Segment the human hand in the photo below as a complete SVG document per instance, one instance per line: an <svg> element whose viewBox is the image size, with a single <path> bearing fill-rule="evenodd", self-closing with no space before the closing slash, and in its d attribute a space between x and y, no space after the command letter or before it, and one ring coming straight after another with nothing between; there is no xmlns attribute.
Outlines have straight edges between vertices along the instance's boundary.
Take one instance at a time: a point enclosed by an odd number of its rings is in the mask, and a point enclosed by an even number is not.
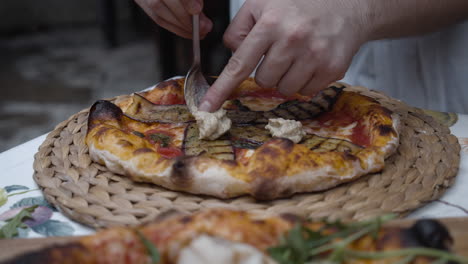
<svg viewBox="0 0 468 264"><path fill-rule="evenodd" d="M191 16L195 14L200 14L200 34L202 38L211 31L213 25L211 20L202 13L203 5L203 0L135 0L136 3L160 26L184 38L192 38L192 21Z"/></svg>
<svg viewBox="0 0 468 264"><path fill-rule="evenodd" d="M241 82L247 78L259 63L255 76L255 80L260 86L268 88L276 87L282 94L291 95L297 92L306 95L312 95L324 88L330 83L343 77L354 55L365 40L365 35L362 30L363 19L360 15L360 11L363 6L358 6L354 0L247 0L226 31L224 37L225 44L235 52L220 75L204 97L200 106L200 111L214 111L220 107L230 94Z"/></svg>

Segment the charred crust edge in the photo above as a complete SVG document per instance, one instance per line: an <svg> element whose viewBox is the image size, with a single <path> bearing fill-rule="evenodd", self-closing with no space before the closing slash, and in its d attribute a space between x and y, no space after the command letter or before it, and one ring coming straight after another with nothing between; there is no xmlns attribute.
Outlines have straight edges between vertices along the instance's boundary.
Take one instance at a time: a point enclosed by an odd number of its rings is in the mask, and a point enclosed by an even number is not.
<svg viewBox="0 0 468 264"><path fill-rule="evenodd" d="M93 123L96 121L105 120L121 120L123 113L121 109L110 101L103 100L99 100L94 103L90 109L88 119L88 128L90 131L92 127L94 127Z"/></svg>
<svg viewBox="0 0 468 264"><path fill-rule="evenodd" d="M193 176L190 169L190 164L195 157L183 156L175 160L172 166L172 171L170 179L173 184L178 187L183 189L187 188L191 186L193 181Z"/></svg>
<svg viewBox="0 0 468 264"><path fill-rule="evenodd" d="M86 248L82 245L77 242L71 242L66 244L60 245L55 245L48 247L9 259L1 264L16 264L20 263L27 264L31 263L38 264L45 263L43 264L66 263L80 263L85 259L75 259L74 257L78 256L82 256L88 259L92 259L92 253Z"/></svg>
<svg viewBox="0 0 468 264"><path fill-rule="evenodd" d="M392 126L390 125L386 125L382 124L378 126L377 127L378 133L382 136L387 136L387 135L395 133L395 132Z"/></svg>

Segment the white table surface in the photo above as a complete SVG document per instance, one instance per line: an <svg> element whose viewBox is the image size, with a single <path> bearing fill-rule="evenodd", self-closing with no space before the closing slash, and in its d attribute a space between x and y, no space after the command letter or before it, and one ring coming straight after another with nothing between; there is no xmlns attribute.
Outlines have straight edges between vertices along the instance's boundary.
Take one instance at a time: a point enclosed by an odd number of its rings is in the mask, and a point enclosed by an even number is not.
<svg viewBox="0 0 468 264"><path fill-rule="evenodd" d="M468 116L464 115L458 115L458 122L450 128L453 134L458 137L462 145L460 169L453 186L447 190L441 198L417 210L408 216L410 218L426 218L457 217L468 216L468 198L465 197L468 189ZM34 156L40 145L45 140L46 134L32 140L17 146L0 154L0 188L13 185L22 185L32 190L38 188L32 177ZM21 234L21 237L34 237L60 235L84 235L92 233L93 230L69 219L64 216L59 212L54 212L49 222L41 228L37 228L30 230L25 234ZM9 210L12 205L24 199L33 198L42 199L42 194L38 189L24 194L8 197L7 203L0 207L0 215ZM466 145L463 142L466 137ZM467 152L463 152L464 146Z"/></svg>

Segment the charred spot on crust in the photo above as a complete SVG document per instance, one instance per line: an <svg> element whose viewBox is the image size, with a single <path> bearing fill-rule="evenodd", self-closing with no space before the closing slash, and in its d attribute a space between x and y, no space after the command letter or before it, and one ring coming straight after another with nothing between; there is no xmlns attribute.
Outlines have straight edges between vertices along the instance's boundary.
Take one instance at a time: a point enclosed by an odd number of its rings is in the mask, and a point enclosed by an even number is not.
<svg viewBox="0 0 468 264"><path fill-rule="evenodd" d="M1 263L6 264L22 263L25 264L38 264L42 263L47 264L72 263L88 263L92 262L93 257L91 252L79 243L74 242L63 245L55 245L49 248L42 249L13 258Z"/></svg>
<svg viewBox="0 0 468 264"><path fill-rule="evenodd" d="M331 96L327 94L324 94L323 97L324 100L328 102L329 105L332 105L334 103L336 96Z"/></svg>
<svg viewBox="0 0 468 264"><path fill-rule="evenodd" d="M285 220L291 223L296 223L301 222L304 220L301 217L294 214L288 213L282 213L284 214L280 214L280 217Z"/></svg>
<svg viewBox="0 0 468 264"><path fill-rule="evenodd" d="M426 247L444 250L448 250L453 242L453 240L449 232L446 227L439 222L435 220L429 219L422 219L424 220L419 220L410 228L405 233L407 234L406 238L412 242L416 242L418 246L419 245Z"/></svg>
<svg viewBox="0 0 468 264"><path fill-rule="evenodd" d="M191 216L185 216L183 217L179 219L181 220L179 220L182 224L186 224L192 221L193 219L193 217Z"/></svg>
<svg viewBox="0 0 468 264"><path fill-rule="evenodd" d="M92 106L89 113L88 122L92 122L95 120L110 120L114 119L119 120L121 119L123 113L121 109L117 106L109 101L104 100L100 100L96 102L92 105Z"/></svg>
<svg viewBox="0 0 468 264"><path fill-rule="evenodd" d="M344 160L347 160L354 161L358 159L356 156L347 151L343 152L342 152L343 154L342 155Z"/></svg>
<svg viewBox="0 0 468 264"><path fill-rule="evenodd" d="M136 105L135 113L140 113L142 107L142 103L140 102L139 101Z"/></svg>
<svg viewBox="0 0 468 264"><path fill-rule="evenodd" d="M106 131L107 131L111 128L107 127L101 127L96 133L96 137L99 137L106 133Z"/></svg>
<svg viewBox="0 0 468 264"><path fill-rule="evenodd" d="M378 240L376 242L376 249L378 250L382 250L388 247L395 246L399 247L404 245L404 239L402 239L401 233L399 228L389 228L382 234L384 235L379 236Z"/></svg>
<svg viewBox="0 0 468 264"><path fill-rule="evenodd" d="M333 90L338 93L342 91L346 86L344 85L336 86L338 85L334 85L327 87Z"/></svg>
<svg viewBox="0 0 468 264"><path fill-rule="evenodd" d="M381 107L383 115L387 116L387 117L391 118L391 116L393 113L394 112L386 107Z"/></svg>
<svg viewBox="0 0 468 264"><path fill-rule="evenodd" d="M132 153L135 155L147 153L151 152L155 152L152 149L148 148L140 148L136 150Z"/></svg>
<svg viewBox="0 0 468 264"><path fill-rule="evenodd" d="M173 170L171 176L171 180L174 184L175 185L182 188L186 188L190 186L191 186L193 175L192 177L188 167L191 159L190 157L181 157L176 160L173 165Z"/></svg>
<svg viewBox="0 0 468 264"><path fill-rule="evenodd" d="M152 221L157 222L161 222L168 219L175 217L179 217L182 213L176 209L173 208L166 211L164 211L156 216Z"/></svg>
<svg viewBox="0 0 468 264"><path fill-rule="evenodd" d="M272 157L272 158L277 157L283 153L277 149L272 147L266 146L268 147L262 148L259 151L260 154L265 155Z"/></svg>
<svg viewBox="0 0 468 264"><path fill-rule="evenodd" d="M255 220L253 220L252 223L258 225L262 225L266 224L266 221L265 220L257 219Z"/></svg>
<svg viewBox="0 0 468 264"><path fill-rule="evenodd" d="M287 188L285 189L280 192L280 196L282 197L286 197L291 195L295 192L290 188Z"/></svg>
<svg viewBox="0 0 468 264"><path fill-rule="evenodd" d="M386 136L394 132L394 130L392 126L388 125L379 125L377 128L380 135L382 136Z"/></svg>
<svg viewBox="0 0 468 264"><path fill-rule="evenodd" d="M290 152L293 148L295 145L296 144L292 141L288 139L284 138L277 138L279 139L274 139L271 141L269 142L274 142L275 145L284 150L288 152Z"/></svg>
<svg viewBox="0 0 468 264"><path fill-rule="evenodd" d="M270 179L259 179L255 185L254 188L252 195L255 199L260 200L270 200L276 197L277 185L275 181Z"/></svg>

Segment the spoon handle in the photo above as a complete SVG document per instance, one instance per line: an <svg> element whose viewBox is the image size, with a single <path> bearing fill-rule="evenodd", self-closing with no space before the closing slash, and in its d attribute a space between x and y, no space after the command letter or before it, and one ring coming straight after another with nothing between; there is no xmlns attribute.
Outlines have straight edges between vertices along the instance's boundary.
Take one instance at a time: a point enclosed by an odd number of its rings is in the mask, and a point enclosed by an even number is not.
<svg viewBox="0 0 468 264"><path fill-rule="evenodd" d="M199 23L199 16L197 13L195 16L194 14L192 18L193 28L193 37L192 35L193 41L193 53L194 59L193 63L199 65L200 65L200 59L201 61L200 54L200 42Z"/></svg>

